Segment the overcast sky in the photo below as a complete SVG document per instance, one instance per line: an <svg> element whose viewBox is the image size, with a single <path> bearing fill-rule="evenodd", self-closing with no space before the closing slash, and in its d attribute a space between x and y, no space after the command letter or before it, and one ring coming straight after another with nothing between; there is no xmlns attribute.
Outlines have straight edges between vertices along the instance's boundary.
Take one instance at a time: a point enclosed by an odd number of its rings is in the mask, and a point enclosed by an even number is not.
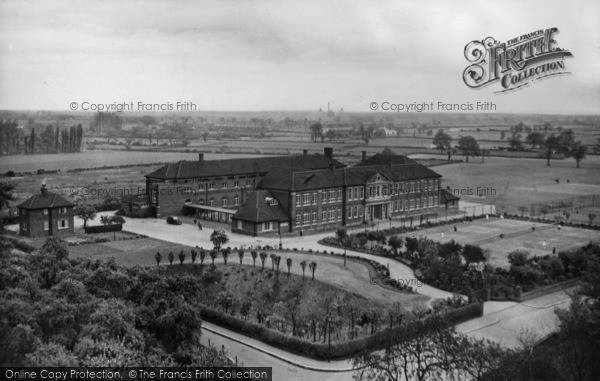
<svg viewBox="0 0 600 381"><path fill-rule="evenodd" d="M369 103L388 101L396 103L431 102L457 103L487 101L497 103L499 112L532 113L600 113L600 2L592 0L566 1L375 1L369 2L345 1L4 1L0 2L0 109L39 109L68 110L70 102L139 102L154 103L192 101L202 110L313 110L331 103L334 110L343 107L345 111L369 111ZM469 89L462 80L462 73L468 64L463 53L468 42L491 36L503 42L526 33L552 27L560 28L556 38L559 47L570 50L574 57L566 59L566 68L573 74L540 81L523 90L502 95L493 93L501 89L498 84L477 90Z"/></svg>

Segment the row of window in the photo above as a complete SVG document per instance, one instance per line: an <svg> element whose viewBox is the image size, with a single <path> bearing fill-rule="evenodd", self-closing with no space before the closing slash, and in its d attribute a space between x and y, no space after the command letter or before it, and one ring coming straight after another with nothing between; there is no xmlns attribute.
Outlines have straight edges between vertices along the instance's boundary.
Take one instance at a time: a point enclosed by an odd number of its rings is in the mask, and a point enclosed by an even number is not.
<svg viewBox="0 0 600 381"><path fill-rule="evenodd" d="M362 187L351 187L347 189L347 195L348 201L356 200L360 200L364 199L364 188Z"/></svg>
<svg viewBox="0 0 600 381"><path fill-rule="evenodd" d="M219 185L214 182L209 182L211 183L206 182L208 183L201 183L197 186L199 190L212 189L218 189L216 185ZM232 182L234 183L227 182L229 181L224 181L220 183L220 189L224 189L229 187L231 183L233 188L237 188L240 187L240 180L236 180ZM245 185L247 187L254 187L255 183L255 179L248 179L250 180L246 180Z"/></svg>
<svg viewBox="0 0 600 381"><path fill-rule="evenodd" d="M58 220L58 229L68 229L69 227L69 221L68 219ZM27 231L29 226L27 222L23 222L22 227L23 231ZM49 230L49 221L44 221L44 230L47 231ZM65 211L63 214L66 213Z"/></svg>
<svg viewBox="0 0 600 381"><path fill-rule="evenodd" d="M65 207L61 207L63 208L59 208L58 211L59 214L66 214L67 212L67 208ZM47 209L42 210L44 211L44 215L48 215L49 213L49 209L45 208Z"/></svg>
<svg viewBox="0 0 600 381"><path fill-rule="evenodd" d="M229 204L230 206L229 201L227 197L223 197L221 201L221 207L227 207ZM240 197L238 196L234 196L233 201L233 206L239 206L240 204ZM208 206L215 206L215 201L212 197L208 202ZM200 205L204 205L204 200L200 198L199 203Z"/></svg>
<svg viewBox="0 0 600 381"><path fill-rule="evenodd" d="M353 206L348 206L347 209L347 218L349 219L362 218L364 213L364 209L363 205L355 205Z"/></svg>
<svg viewBox="0 0 600 381"><path fill-rule="evenodd" d="M392 203L393 211L395 212L407 210L421 209L424 208L434 207L438 205L438 198L432 196L430 197L426 197L408 200L397 200Z"/></svg>
<svg viewBox="0 0 600 381"><path fill-rule="evenodd" d="M316 211L311 213L309 212L300 213L296 214L296 226L305 226L314 225L320 223L325 223L338 221L342 221L342 209L338 207L339 208L330 208L322 210L321 214L321 218L322 219L318 220L318 214Z"/></svg>
<svg viewBox="0 0 600 381"><path fill-rule="evenodd" d="M342 202L342 188L339 189L325 190L317 192L308 192L300 193L296 194L296 201L295 203L296 207L304 206L315 205L319 202L318 198L318 194L322 195L321 196L321 203L323 204L327 203Z"/></svg>

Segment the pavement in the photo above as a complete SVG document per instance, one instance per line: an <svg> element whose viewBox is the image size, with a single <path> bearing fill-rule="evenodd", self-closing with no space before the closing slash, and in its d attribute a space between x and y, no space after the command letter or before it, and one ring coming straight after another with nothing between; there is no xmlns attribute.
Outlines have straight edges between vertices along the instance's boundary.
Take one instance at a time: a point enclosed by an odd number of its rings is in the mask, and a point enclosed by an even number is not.
<svg viewBox="0 0 600 381"><path fill-rule="evenodd" d="M485 302L484 316L456 325L457 331L478 339L489 339L507 347L519 347L521 337L527 335L534 335L540 338L557 329L558 320L554 312L554 308L567 308L570 300L569 290L563 290L520 303L512 302ZM256 340L204 321L202 340L208 344L226 347L230 355L246 366L271 366L273 370L273 379L312 380L347 380L352 378L351 364L348 360L320 361L289 353ZM166 224L164 219L128 219L124 226L125 230L159 239L192 246L211 248L210 235L216 226L223 226L203 221L203 230L199 231L191 219L183 218L184 224L178 226ZM306 250L333 251L342 254L343 250L322 246L317 241L332 234L326 233L282 238L283 248ZM397 279L414 279L414 273L409 267L397 261L349 250L347 254L375 260L389 267L391 277ZM279 237L253 237L227 232L231 240L224 246L249 248L267 245L278 247L280 241ZM447 298L453 294L424 284L415 291L431 298Z"/></svg>

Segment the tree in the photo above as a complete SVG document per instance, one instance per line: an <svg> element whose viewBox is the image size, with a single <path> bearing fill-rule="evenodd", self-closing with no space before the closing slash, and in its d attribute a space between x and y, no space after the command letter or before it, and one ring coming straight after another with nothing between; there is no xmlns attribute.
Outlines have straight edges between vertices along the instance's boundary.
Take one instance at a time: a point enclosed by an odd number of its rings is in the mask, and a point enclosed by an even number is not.
<svg viewBox="0 0 600 381"><path fill-rule="evenodd" d="M239 264L242 265L242 263L244 256L244 250L238 250L238 252Z"/></svg>
<svg viewBox="0 0 600 381"><path fill-rule="evenodd" d="M30 152L32 152L32 154L35 150L35 139L36 137L35 130L36 129L32 128L29 141L30 145Z"/></svg>
<svg viewBox="0 0 600 381"><path fill-rule="evenodd" d="M200 258L200 265L202 266L204 261L206 257L206 251L202 248L201 247L199 252Z"/></svg>
<svg viewBox="0 0 600 381"><path fill-rule="evenodd" d="M210 237L211 242L213 243L214 247L215 250L219 250L223 244L227 243L229 240L229 238L223 228L219 227L213 231Z"/></svg>
<svg viewBox="0 0 600 381"><path fill-rule="evenodd" d="M451 144L452 138L441 129L439 129L437 133L434 137L433 139L433 143L440 152L441 153L445 150L451 148Z"/></svg>
<svg viewBox="0 0 600 381"><path fill-rule="evenodd" d="M230 253L230 249L226 248L225 248L221 250L221 252L224 262L225 265L227 265L228 258Z"/></svg>
<svg viewBox="0 0 600 381"><path fill-rule="evenodd" d="M477 263L485 261L485 257L483 251L481 247L468 244L466 244L463 249L462 255L465 259L467 263Z"/></svg>
<svg viewBox="0 0 600 381"><path fill-rule="evenodd" d="M288 269L288 276L290 276L291 267L293 262L291 258L287 258L286 261L286 265Z"/></svg>
<svg viewBox="0 0 600 381"><path fill-rule="evenodd" d="M527 135L525 140L528 145L529 143L533 149L537 146L542 146L544 143L544 136L542 133L536 132L532 132Z"/></svg>
<svg viewBox="0 0 600 381"><path fill-rule="evenodd" d="M93 219L96 217L97 213L95 207L89 204L84 201L80 201L80 203L78 203L74 209L75 215L79 217L84 221L84 226L83 224L84 230L87 226L87 224L88 220Z"/></svg>
<svg viewBox="0 0 600 381"><path fill-rule="evenodd" d="M318 122L310 126L311 136L311 140L314 142L323 137L323 128L322 123Z"/></svg>
<svg viewBox="0 0 600 381"><path fill-rule="evenodd" d="M317 263L313 261L311 263L310 261L309 267L312 273L312 280L314 280L314 277L317 266Z"/></svg>
<svg viewBox="0 0 600 381"><path fill-rule="evenodd" d="M191 257L192 263L195 263L196 261L197 256L198 252L196 250L192 249L191 252Z"/></svg>
<svg viewBox="0 0 600 381"><path fill-rule="evenodd" d="M157 252L155 256L155 259L157 263L157 266L159 266L161 261L162 261L162 254L159 252Z"/></svg>
<svg viewBox="0 0 600 381"><path fill-rule="evenodd" d="M174 252L169 252L168 257L168 258L170 265L172 265L175 258L175 257L173 253Z"/></svg>
<svg viewBox="0 0 600 381"><path fill-rule="evenodd" d="M9 207L9 201L14 201L15 199L12 193L16 185L15 183L9 180L8 181L2 180L0 183L0 211L5 207Z"/></svg>
<svg viewBox="0 0 600 381"><path fill-rule="evenodd" d="M480 148L476 140L471 136L465 136L460 138L458 148L462 153L465 157L466 162L468 162L469 156L478 156Z"/></svg>
<svg viewBox="0 0 600 381"><path fill-rule="evenodd" d="M510 148L514 150L518 150L520 151L524 149L521 139L521 134L513 133L509 140L508 140Z"/></svg>
<svg viewBox="0 0 600 381"><path fill-rule="evenodd" d="M212 261L212 265L214 265L214 262L218 255L218 251L216 249L212 249L214 250L211 250L209 254L211 258Z"/></svg>
<svg viewBox="0 0 600 381"><path fill-rule="evenodd" d="M258 255L257 251L253 250L251 252L251 256L253 260L253 267L255 267L256 260Z"/></svg>
<svg viewBox="0 0 600 381"><path fill-rule="evenodd" d="M262 266L262 270L264 270L265 263L268 256L266 252L265 253L264 251L260 253L260 258Z"/></svg>
<svg viewBox="0 0 600 381"><path fill-rule="evenodd" d="M203 132L202 137L204 142L206 142L209 135L208 131L204 131L206 132Z"/></svg>
<svg viewBox="0 0 600 381"><path fill-rule="evenodd" d="M279 273L280 264L282 257L278 255L276 255L275 258L275 264L277 272Z"/></svg>
<svg viewBox="0 0 600 381"><path fill-rule="evenodd" d="M306 278L305 277L305 270L307 265L307 261L305 260L304 260L300 262L300 265L302 269L303 275L302 279Z"/></svg>
<svg viewBox="0 0 600 381"><path fill-rule="evenodd" d="M178 255L179 261L180 259L180 264L183 264L183 261L184 263L186 256L182 249Z"/></svg>
<svg viewBox="0 0 600 381"><path fill-rule="evenodd" d="M272 267L272 271L274 271L275 264L276 260L276 255L272 253L272 254L269 255L269 257L271 261Z"/></svg>
<svg viewBox="0 0 600 381"><path fill-rule="evenodd" d="M571 155L576 161L576 167L580 169L580 162L586 157L587 147L583 145L582 145L580 141L577 141L573 146L571 149Z"/></svg>
<svg viewBox="0 0 600 381"><path fill-rule="evenodd" d="M547 160L547 166L550 166L550 160L552 155L555 151L559 149L560 145L559 139L553 134L550 134L545 140L543 145L544 147L545 156Z"/></svg>
<svg viewBox="0 0 600 381"><path fill-rule="evenodd" d="M392 236L388 239L388 244L392 249L394 251L394 255L398 256L398 249L402 247L403 243L403 239L399 236L394 236L396 235Z"/></svg>

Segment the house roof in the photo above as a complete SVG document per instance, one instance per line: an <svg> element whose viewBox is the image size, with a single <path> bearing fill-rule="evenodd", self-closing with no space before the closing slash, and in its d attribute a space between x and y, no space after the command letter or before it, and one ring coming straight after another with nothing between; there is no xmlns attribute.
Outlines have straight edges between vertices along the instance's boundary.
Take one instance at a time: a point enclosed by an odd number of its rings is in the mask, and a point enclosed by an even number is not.
<svg viewBox="0 0 600 381"><path fill-rule="evenodd" d="M64 207L74 206L75 204L67 200L63 197L55 193L49 192L44 193L46 194L39 193L34 195L18 205L21 208L30 210L37 209L55 208Z"/></svg>
<svg viewBox="0 0 600 381"><path fill-rule="evenodd" d="M444 190L442 190L441 193L441 203L446 203L455 201L460 200L460 198L451 193Z"/></svg>
<svg viewBox="0 0 600 381"><path fill-rule="evenodd" d="M429 168L417 163L413 164L393 165L382 166L384 165L363 166L320 170L298 170L290 168L274 168L270 171L266 175L259 185L260 188L267 189L276 189L294 191L333 188L343 186L351 186L364 185L373 177L379 173L386 177L391 181L403 181L415 179L434 178L438 178L442 176Z"/></svg>
<svg viewBox="0 0 600 381"><path fill-rule="evenodd" d="M144 177L159 179L178 179L236 175L265 173L275 166L290 167L304 169L311 169L328 168L331 164L337 168L346 166L335 159L331 159L322 155L316 154L314 155L280 156L238 159L211 160L207 161L182 161L168 164L149 174Z"/></svg>
<svg viewBox="0 0 600 381"><path fill-rule="evenodd" d="M364 161L355 165L356 166L361 166L384 165L394 165L413 164L417 164L416 160L411 159L406 156L402 155L392 154L378 153L368 158Z"/></svg>
<svg viewBox="0 0 600 381"><path fill-rule="evenodd" d="M275 221L288 221L290 218L278 202L275 206L269 203L269 199L277 200L270 190L257 190L249 195L245 203L231 218L235 219L260 223L260 222Z"/></svg>

